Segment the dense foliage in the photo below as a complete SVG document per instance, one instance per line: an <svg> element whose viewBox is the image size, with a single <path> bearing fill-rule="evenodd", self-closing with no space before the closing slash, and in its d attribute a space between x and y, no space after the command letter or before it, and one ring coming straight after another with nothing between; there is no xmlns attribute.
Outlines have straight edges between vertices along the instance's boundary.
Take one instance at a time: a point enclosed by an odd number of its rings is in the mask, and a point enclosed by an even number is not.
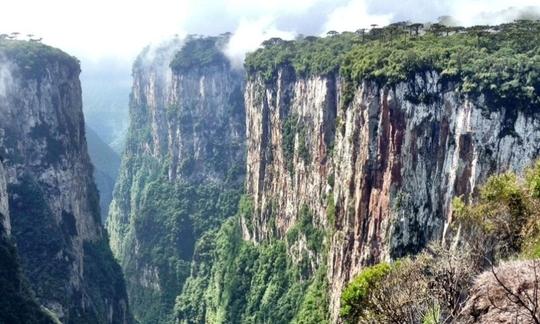
<svg viewBox="0 0 540 324"><path fill-rule="evenodd" d="M5 59L17 66L13 73L21 73L24 77L34 79L40 79L47 76L47 69L56 65L67 67L71 73L78 74L81 70L77 59L65 53L58 49L36 42L0 39L0 52Z"/></svg>
<svg viewBox="0 0 540 324"><path fill-rule="evenodd" d="M297 147L298 155L306 165L312 162L307 142L307 131L305 123L301 117L293 113L288 116L285 119L282 126L282 149L286 167L290 174L294 174L294 157L295 147Z"/></svg>
<svg viewBox="0 0 540 324"><path fill-rule="evenodd" d="M159 285L164 288L161 292L133 283L128 286L130 302L138 320L145 323L174 321L171 316L175 298L182 289L185 281L190 274L190 267L197 239L220 226L223 221L236 213L241 194L238 185L227 187L209 184L171 183L165 176L161 164L148 158L129 158L122 162L132 164L131 168L138 170L135 176L134 183L138 185L130 189L137 205L137 216L133 223L134 232L127 235L124 243L128 246L136 241L139 248L137 259L132 258L127 254L123 259L123 265L127 277L137 278L138 274L131 272L141 268L137 260L147 260L159 273ZM126 183L123 173L119 180L120 185L117 190L128 190L122 186ZM141 163L140 168L133 165Z"/></svg>
<svg viewBox="0 0 540 324"><path fill-rule="evenodd" d="M223 53L221 48L225 45L228 39L228 34L215 37L199 37L195 35L188 36L184 44L174 57L170 65L173 70L177 72L184 72L195 68L199 69L205 67L219 64L228 66L229 62Z"/></svg>
<svg viewBox="0 0 540 324"><path fill-rule="evenodd" d="M395 25L374 29L368 33L363 32L353 33L347 32L322 38L307 37L292 41L273 39L264 43L264 47L247 56L245 64L248 75L259 75L269 83L275 78L279 69L286 67L293 68L298 76L321 75L337 73L346 81L343 92L345 103L351 99L353 87L365 79L391 84L409 79L415 74L430 71L437 71L447 81L457 81L459 90L466 94L475 94L482 93L495 103L533 107L540 105L540 50L538 46L540 34L540 22L519 21L514 23L491 27L487 26L475 26L467 29L443 27L427 29L423 35L404 32L406 27L397 28Z"/></svg>
<svg viewBox="0 0 540 324"><path fill-rule="evenodd" d="M17 246L25 272L38 299L45 298L61 301L68 305L66 289L70 271L70 266L74 259L74 255L66 254L64 258L56 258L67 244L63 231L67 234L71 233L73 223L70 215L66 214L60 228L56 225L53 215L44 198L44 194L39 185L30 175L22 175L18 184L13 184L8 186L10 201L9 200L13 236L16 240Z"/></svg>
<svg viewBox="0 0 540 324"><path fill-rule="evenodd" d="M361 273L352 280L347 286L342 293L341 298L341 305L340 316L353 322L359 318L369 302L369 293L380 281L384 279L391 269L390 265L386 263L382 263L363 269Z"/></svg>
<svg viewBox="0 0 540 324"><path fill-rule="evenodd" d="M267 242L257 245L243 240L238 218L228 220L218 231L204 236L197 244L192 276L187 282L183 292L177 299L176 307L177 315L181 323L325 323L328 319L328 304L326 274L325 268L321 267L313 276L306 277L304 264L294 260L287 254L287 243L282 240Z"/></svg>
<svg viewBox="0 0 540 324"><path fill-rule="evenodd" d="M124 279L121 268L114 258L111 251L107 240L95 242L86 242L83 244L84 254L84 270L88 284L86 288L93 301L93 306L95 310L95 314L84 314L79 318L77 313L71 321L78 323L100 323L107 322L110 311L107 298L115 297L115 300L123 302L126 309L115 309L113 313L113 322L122 322L124 314L132 321L131 315L122 313L127 310L127 297Z"/></svg>
<svg viewBox="0 0 540 324"><path fill-rule="evenodd" d="M0 323L22 324L31 323L55 323L42 310L33 295L29 285L23 274L15 246L7 236L2 224L0 222L0 290L2 293L2 298L0 298Z"/></svg>

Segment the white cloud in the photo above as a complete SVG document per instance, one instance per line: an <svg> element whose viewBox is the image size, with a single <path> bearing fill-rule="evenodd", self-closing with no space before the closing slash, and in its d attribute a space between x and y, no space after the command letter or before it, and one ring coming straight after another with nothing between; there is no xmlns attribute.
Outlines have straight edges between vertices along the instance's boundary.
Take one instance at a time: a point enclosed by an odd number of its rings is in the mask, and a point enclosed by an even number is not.
<svg viewBox="0 0 540 324"><path fill-rule="evenodd" d="M344 6L336 9L329 15L328 20L325 25L325 31L333 30L341 32L344 31L353 31L359 28L368 28L371 24L384 25L388 24L392 19L392 13L388 12L387 14L375 15L368 13L368 8L364 0L353 0Z"/></svg>
<svg viewBox="0 0 540 324"><path fill-rule="evenodd" d="M277 29L273 18L269 17L265 17L255 20L242 20L237 28L234 32L227 46L224 51L235 67L239 68L242 67L246 52L252 51L258 48L264 40L274 37L278 37L284 39L293 39L295 35L294 32L288 32Z"/></svg>
<svg viewBox="0 0 540 324"><path fill-rule="evenodd" d="M30 33L43 37L45 43L59 47L75 55L93 58L108 56L130 59L147 43L169 37L173 34L181 31L181 22L186 19L187 9L185 2L176 0L133 1L123 0L95 0L91 1L59 0L40 1L36 0L3 1L0 13L0 32L18 31L25 34Z"/></svg>
<svg viewBox="0 0 540 324"><path fill-rule="evenodd" d="M479 24L487 24L494 25L514 20L518 18L523 14L540 13L540 0L514 0L510 1L504 0L455 0L450 3L448 15L454 17L460 25L469 26Z"/></svg>

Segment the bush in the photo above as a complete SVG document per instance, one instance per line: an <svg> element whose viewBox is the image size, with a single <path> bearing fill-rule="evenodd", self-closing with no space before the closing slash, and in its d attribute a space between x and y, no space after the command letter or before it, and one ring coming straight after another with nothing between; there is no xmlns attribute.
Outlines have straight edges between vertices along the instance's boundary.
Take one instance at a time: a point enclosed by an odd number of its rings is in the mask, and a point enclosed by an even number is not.
<svg viewBox="0 0 540 324"><path fill-rule="evenodd" d="M540 171L540 164L537 163L526 171L527 176L523 179L510 172L490 177L481 188L479 197L471 204L465 205L461 199L455 199L453 203L454 211L457 217L457 223L460 228L460 234L471 249L480 255L485 256L492 260L499 258L504 258L519 253L528 248L538 235L540 216L538 212L540 201L536 196L537 175Z"/></svg>
<svg viewBox="0 0 540 324"><path fill-rule="evenodd" d="M340 316L350 323L354 323L364 316L370 307L370 292L392 271L392 266L387 263L382 263L366 268L347 285L341 296L341 303Z"/></svg>

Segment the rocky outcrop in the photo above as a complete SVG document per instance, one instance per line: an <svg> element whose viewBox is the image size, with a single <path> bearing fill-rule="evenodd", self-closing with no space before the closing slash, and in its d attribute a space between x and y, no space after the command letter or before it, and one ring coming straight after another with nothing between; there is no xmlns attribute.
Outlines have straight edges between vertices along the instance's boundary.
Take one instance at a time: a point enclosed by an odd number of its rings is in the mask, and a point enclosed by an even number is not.
<svg viewBox="0 0 540 324"><path fill-rule="evenodd" d="M244 136L245 132L242 93L243 80L241 74L233 70L218 48L223 38L190 38L184 43L174 41L159 48L147 48L138 58L133 67L133 85L130 107L130 125L119 178L110 210L108 226L113 251L125 269L128 291L135 315L141 322L160 322L172 320L174 301L189 273L195 242L205 231L216 228L226 218L234 214L243 183L245 159ZM195 62L207 54L214 59L204 62Z"/></svg>
<svg viewBox="0 0 540 324"><path fill-rule="evenodd" d="M60 51L41 44L18 41L3 41L0 45L2 60L2 84L0 96L0 141L6 169L12 232L22 263L22 267L40 304L56 314L61 321L67 323L131 323L121 270L115 262L109 249L106 234L100 223L98 194L92 177L92 166L87 152L83 118L79 77L80 69L77 60Z"/></svg>
<svg viewBox="0 0 540 324"><path fill-rule="evenodd" d="M418 73L415 78L390 86L364 80L354 91L354 99L349 103L343 100L344 81L336 75L297 77L292 68L282 67L272 82L264 81L260 74L249 75L245 93L248 144L247 169L247 191L253 198L257 212L254 219L244 219L244 239L259 241L274 234L281 238L295 225L300 206L307 205L314 213L315 225L334 231L329 243L328 272L332 316L336 320L340 294L344 285L365 265L419 251L429 240L442 238L446 227L452 218L451 199L462 194L466 200L489 175L507 170L521 170L540 154L540 116L533 112L509 106L491 107L483 97L463 97L451 82L443 82L436 72ZM269 222L268 208L271 204L278 206Z"/></svg>
<svg viewBox="0 0 540 324"><path fill-rule="evenodd" d="M513 322L526 323L534 323L540 319L540 314L536 308L540 301L538 296L539 292L539 283L538 272L540 265L539 261L510 261L488 270L477 277L471 290L471 294L457 323L509 323Z"/></svg>

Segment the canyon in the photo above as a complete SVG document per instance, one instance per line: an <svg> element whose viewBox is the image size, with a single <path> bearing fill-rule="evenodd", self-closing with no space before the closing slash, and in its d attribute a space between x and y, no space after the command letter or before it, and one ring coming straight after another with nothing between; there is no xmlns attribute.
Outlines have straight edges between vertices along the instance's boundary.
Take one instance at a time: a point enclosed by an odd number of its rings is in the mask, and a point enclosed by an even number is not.
<svg viewBox="0 0 540 324"><path fill-rule="evenodd" d="M0 249L6 261L0 271L11 279L3 289L22 307L15 311L9 302L0 301L7 318L14 323L342 323L343 291L364 271L377 264L396 264L422 252L433 242L459 244L462 239L456 231L456 199L467 205L477 203L481 188L493 175L513 172L522 176L540 155L539 54L535 45L519 47L506 37L523 27L519 24L485 38L492 42L480 50L481 37L473 33L409 35L387 41L374 34L338 33L322 37L303 37L290 41L272 38L246 57L243 69L231 63L224 51L232 35L179 37L141 51L133 65L133 84L130 99L130 123L121 160L83 121L79 62L68 54L36 42L0 40ZM468 321L474 323L475 309L489 310L478 286ZM539 35L522 32L532 45ZM519 267L531 262L515 262L507 268Z"/></svg>
<svg viewBox="0 0 540 324"><path fill-rule="evenodd" d="M171 46L161 50L152 63L141 70L144 52L136 64L128 149L124 155L124 178L119 182L108 225L115 253L123 262L129 283L139 291L150 290L155 297L171 292L168 305L176 298L175 310L167 315L183 323L274 322L296 322L339 321L340 296L347 283L366 266L418 253L432 241L451 240L452 200L458 196L468 203L490 175L511 171L521 172L539 156L539 117L534 107L520 108L518 100L494 101L491 92L464 93L462 80L448 76L435 68L413 71L400 81L388 82L366 77L355 83L337 69L312 73L301 73L294 56L284 63L265 66L247 62L245 81L238 77L231 81L231 69L216 50L221 44L213 38L193 37L172 56ZM159 242L159 253L172 256L180 251L189 253L178 257L185 267L173 294L164 283L171 270L153 261L149 254L127 255L125 251L132 249L143 251L157 242L144 240L150 224L137 219L143 218L156 177L173 184L174 191L162 191L185 198L187 193L177 190L187 184L226 183L225 171L245 163L245 184L238 211L219 215L211 226L198 231L185 225L181 249L167 253L169 243ZM217 160L208 155L209 141L217 141L216 137L235 146ZM284 42L280 54L270 45L250 57L254 60L268 52L271 58L286 54L290 43ZM160 224L152 234L167 235L168 227ZM202 136L198 129L219 131ZM175 218L174 213L159 213L161 217ZM143 134L145 138L134 143L133 138ZM223 122L218 128L215 115ZM215 47L207 48L208 42L215 42ZM248 156L241 157L244 146ZM244 176L240 171L237 185ZM152 174L157 167L161 175Z"/></svg>

